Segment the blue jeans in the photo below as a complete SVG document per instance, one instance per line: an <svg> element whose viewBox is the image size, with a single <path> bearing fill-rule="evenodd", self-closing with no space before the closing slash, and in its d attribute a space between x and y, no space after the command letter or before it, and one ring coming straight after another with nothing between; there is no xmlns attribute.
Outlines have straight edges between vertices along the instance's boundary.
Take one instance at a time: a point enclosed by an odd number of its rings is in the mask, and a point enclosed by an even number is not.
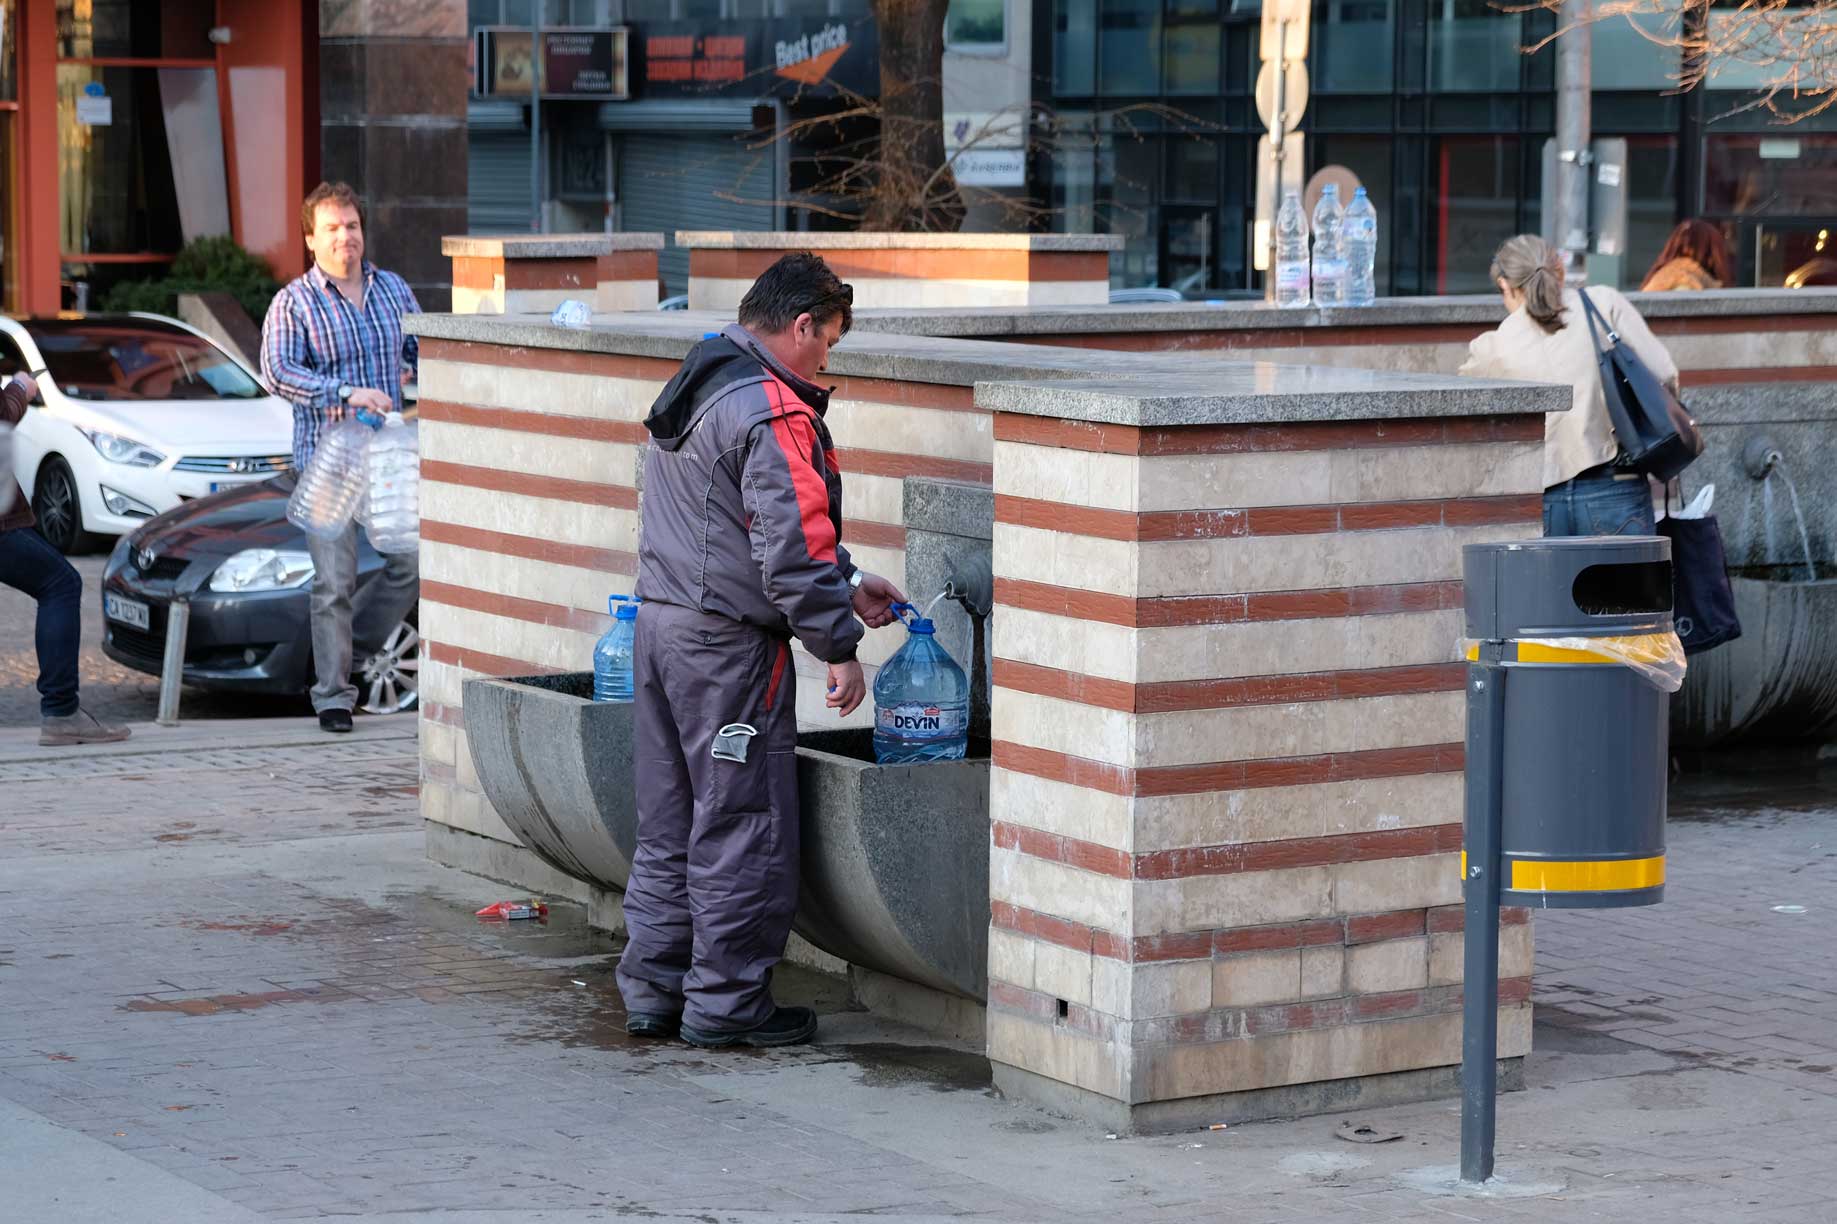
<svg viewBox="0 0 1837 1224"><path fill-rule="evenodd" d="M1649 536L1655 534L1655 519L1647 479L1615 480L1610 475L1585 475L1545 490L1543 520L1545 536L1603 536L1626 535Z"/></svg>
<svg viewBox="0 0 1837 1224"><path fill-rule="evenodd" d="M45 717L63 717L75 714L78 708L78 655L80 638L82 582L75 568L31 527L0 532L0 581L36 599L36 646L41 714Z"/></svg>

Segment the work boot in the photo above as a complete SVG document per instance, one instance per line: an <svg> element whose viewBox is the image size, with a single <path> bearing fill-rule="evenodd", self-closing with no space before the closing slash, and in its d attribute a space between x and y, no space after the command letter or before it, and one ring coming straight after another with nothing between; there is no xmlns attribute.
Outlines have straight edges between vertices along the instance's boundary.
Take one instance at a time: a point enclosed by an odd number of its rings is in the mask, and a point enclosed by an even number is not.
<svg viewBox="0 0 1837 1224"><path fill-rule="evenodd" d="M74 714L66 716L44 716L41 725L40 746L60 746L118 742L130 738L131 730L127 727L104 723L80 707Z"/></svg>
<svg viewBox="0 0 1837 1224"><path fill-rule="evenodd" d="M813 1010L805 1007L786 1007L780 1006L764 1021L750 1029L731 1031L699 1029L683 1024L680 1037L687 1043L702 1048L722 1048L735 1046L772 1047L804 1043L813 1039L817 1029L817 1018Z"/></svg>
<svg viewBox="0 0 1837 1224"><path fill-rule="evenodd" d="M630 1035L640 1037L667 1039L677 1036L680 1024L680 1017L673 1015L655 1013L633 1012L628 1015L625 1025L625 1031Z"/></svg>
<svg viewBox="0 0 1837 1224"><path fill-rule="evenodd" d="M318 717L320 730L331 733L350 733L353 729L353 717L351 711L342 709L329 708L319 712Z"/></svg>

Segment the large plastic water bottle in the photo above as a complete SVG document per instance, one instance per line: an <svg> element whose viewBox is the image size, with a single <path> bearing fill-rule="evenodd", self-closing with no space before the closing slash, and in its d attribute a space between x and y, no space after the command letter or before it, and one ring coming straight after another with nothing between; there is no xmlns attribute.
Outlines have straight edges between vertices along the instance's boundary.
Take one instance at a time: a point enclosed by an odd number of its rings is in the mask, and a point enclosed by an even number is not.
<svg viewBox="0 0 1837 1224"><path fill-rule="evenodd" d="M1347 268L1346 299L1348 305L1369 306L1375 299L1375 256L1377 241L1377 214L1363 186L1355 190L1354 199L1345 211L1341 232Z"/></svg>
<svg viewBox="0 0 1837 1224"><path fill-rule="evenodd" d="M1309 302L1309 249L1306 217L1298 193L1289 190L1285 195L1276 219L1276 302L1279 307L1306 307Z"/></svg>
<svg viewBox="0 0 1837 1224"><path fill-rule="evenodd" d="M968 727L968 682L963 671L936 640L933 621L918 617L910 604L894 604L895 613L914 612L914 619L906 623L909 639L879 671L873 686L876 715L874 746L876 761L885 764L956 760L966 756Z"/></svg>
<svg viewBox="0 0 1837 1224"><path fill-rule="evenodd" d="M614 595L609 598L609 610L614 617L614 624L597 642L594 652L593 699L597 702L633 702L635 693L635 635L638 600L635 596Z"/></svg>
<svg viewBox="0 0 1837 1224"><path fill-rule="evenodd" d="M1342 242L1341 228L1344 214L1336 184L1326 184L1313 214L1312 223L1313 243L1312 262L1313 300L1318 307L1344 306L1346 299L1347 261Z"/></svg>
<svg viewBox="0 0 1837 1224"><path fill-rule="evenodd" d="M391 411L371 441L367 455L368 489L364 522L372 546L380 553L391 554L417 551L419 542L418 481L418 433L416 427L406 422L400 413Z"/></svg>
<svg viewBox="0 0 1837 1224"><path fill-rule="evenodd" d="M374 431L368 426L353 420L336 424L324 432L290 496L287 511L288 520L306 532L328 539L337 537L348 527L368 486L367 457Z"/></svg>

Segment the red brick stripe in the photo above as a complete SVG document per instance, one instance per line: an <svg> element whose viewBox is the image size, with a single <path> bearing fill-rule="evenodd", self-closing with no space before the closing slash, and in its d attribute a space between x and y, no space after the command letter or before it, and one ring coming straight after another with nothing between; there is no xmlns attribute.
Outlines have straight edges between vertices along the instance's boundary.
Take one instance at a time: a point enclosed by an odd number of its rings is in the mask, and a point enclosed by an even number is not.
<svg viewBox="0 0 1837 1224"><path fill-rule="evenodd" d="M1837 366L1826 365L1822 366L1791 366L1756 368L1693 369L1682 373L1681 378L1687 394L1690 388L1712 385L1736 385L1752 383L1793 382L1813 382L1824 383L1837 382Z"/></svg>
<svg viewBox="0 0 1837 1224"><path fill-rule="evenodd" d="M636 574L637 554L620 550L603 549L423 519L420 528L421 540L450 544L487 552L582 568L611 575L629 576Z"/></svg>
<svg viewBox="0 0 1837 1224"><path fill-rule="evenodd" d="M588 612L580 609L467 588L443 582L422 579L419 590L424 601L552 627L563 627L589 633L603 633L611 618L603 613Z"/></svg>
<svg viewBox="0 0 1837 1224"><path fill-rule="evenodd" d="M422 700L418 706L424 719L441 725L460 729L464 729L464 719L462 707ZM436 762L424 762L424 768L430 769Z"/></svg>
<svg viewBox="0 0 1837 1224"><path fill-rule="evenodd" d="M988 484L993 478L992 464L883 451L853 448L838 448L838 464L846 479L849 474L863 474L899 478L915 476Z"/></svg>
<svg viewBox="0 0 1837 1224"><path fill-rule="evenodd" d="M1095 424L1015 413L996 413L994 439L1069 449L1150 456L1312 451L1540 441L1544 435L1543 417L1537 414L1471 418L1435 418L1349 422L1308 422L1273 425L1229 425L1145 428L1126 425Z"/></svg>
<svg viewBox="0 0 1837 1224"><path fill-rule="evenodd" d="M630 510L636 510L638 505L637 490L630 486L519 472L444 461L422 459L419 472L424 480L477 489Z"/></svg>
<svg viewBox="0 0 1837 1224"><path fill-rule="evenodd" d="M1012 771L1123 796L1150 797L1361 780L1460 771L1465 748L1459 743L1333 753L1304 757L1263 759L1135 769L1000 740L993 743L993 765Z"/></svg>
<svg viewBox="0 0 1837 1224"><path fill-rule="evenodd" d="M1465 664L1456 662L1390 668L1133 684L999 658L994 660L993 681L996 687L1131 713L1157 713L1457 691L1465 688Z"/></svg>
<svg viewBox="0 0 1837 1224"><path fill-rule="evenodd" d="M1461 933L1464 928L1464 906L1456 905L1428 909L1428 930L1432 933ZM1502 925L1524 925L1530 922L1531 911L1525 907L1502 907L1500 911Z"/></svg>
<svg viewBox="0 0 1837 1224"><path fill-rule="evenodd" d="M558 673L559 669L462 647L423 639L422 650L424 656L436 662L461 668L488 676L533 675ZM424 588L429 584L423 581Z"/></svg>
<svg viewBox="0 0 1837 1224"><path fill-rule="evenodd" d="M879 249L822 249L824 262L842 279L941 280L977 280L1026 282L1108 281L1109 255L1104 252L1033 252L1022 249L883 248ZM777 249L690 248L690 277L753 281L787 252L806 249L793 244Z"/></svg>
<svg viewBox="0 0 1837 1224"><path fill-rule="evenodd" d="M1424 856L1461 849L1461 824L1452 823L1418 828L1146 852L1134 856L1134 877L1139 880L1171 880Z"/></svg>
<svg viewBox="0 0 1837 1224"><path fill-rule="evenodd" d="M637 445L645 443L650 436L639 423L507 408L487 407L424 399L418 405L419 417L423 420L541 435Z"/></svg>
<svg viewBox="0 0 1837 1224"><path fill-rule="evenodd" d="M1025 855L1116 878L1128 879L1131 873L1129 852L998 820L992 823L993 844L998 848L1016 850Z"/></svg>
<svg viewBox="0 0 1837 1224"><path fill-rule="evenodd" d="M1167 627L1311 619L1439 611L1463 607L1462 583L1454 581L1208 596L1175 596L1138 599L1108 592L1090 591L1021 579L997 577L994 584L997 604L1074 619L1095 620L1132 628Z"/></svg>
<svg viewBox="0 0 1837 1224"><path fill-rule="evenodd" d="M1127 959L1128 943L1124 936L999 900L991 900L991 922L994 926L1074 950L1118 960Z"/></svg>
<svg viewBox="0 0 1837 1224"><path fill-rule="evenodd" d="M1506 524L1541 520L1542 494L1388 502L1265 507L1137 513L999 494L995 498L995 521L1012 525L1122 541L1153 542Z"/></svg>
<svg viewBox="0 0 1837 1224"><path fill-rule="evenodd" d="M1346 921L1346 943L1350 945L1385 941L1426 935L1426 910L1418 908L1391 912L1349 916Z"/></svg>

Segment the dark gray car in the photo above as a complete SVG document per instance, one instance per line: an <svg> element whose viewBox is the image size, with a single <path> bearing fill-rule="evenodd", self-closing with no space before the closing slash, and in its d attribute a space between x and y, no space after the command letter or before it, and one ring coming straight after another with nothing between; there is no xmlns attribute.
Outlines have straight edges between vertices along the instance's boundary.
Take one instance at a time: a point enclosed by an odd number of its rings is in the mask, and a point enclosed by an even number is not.
<svg viewBox="0 0 1837 1224"><path fill-rule="evenodd" d="M287 520L285 510L295 477L290 473L190 501L153 519L116 543L102 581L103 651L116 662L156 676L161 670L170 603L184 597L191 606L184 671L184 683L207 689L302 696L313 682L308 610L312 571L302 531ZM413 612L381 642L356 642L358 708L369 713L390 713L415 707L418 693L419 639ZM361 610L383 562L359 529L356 608Z"/></svg>

